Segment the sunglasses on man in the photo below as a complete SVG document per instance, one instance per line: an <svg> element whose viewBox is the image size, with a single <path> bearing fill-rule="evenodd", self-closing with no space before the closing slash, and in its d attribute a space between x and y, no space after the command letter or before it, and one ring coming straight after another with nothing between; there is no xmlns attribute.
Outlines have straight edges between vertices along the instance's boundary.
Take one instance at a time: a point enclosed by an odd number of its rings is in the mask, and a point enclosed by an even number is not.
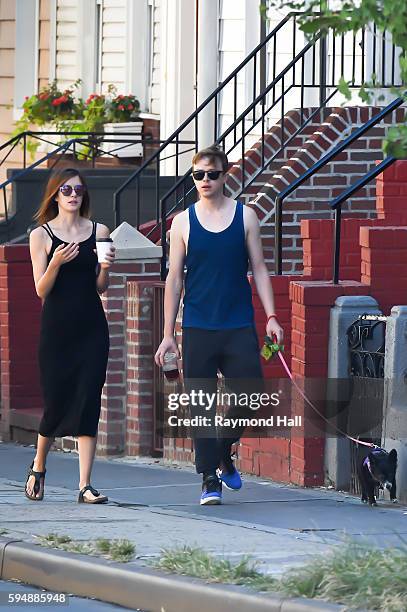
<svg viewBox="0 0 407 612"><path fill-rule="evenodd" d="M205 175L207 175L209 179L214 181L218 179L221 174L223 174L223 171L217 170L213 170L205 171L201 170L197 170L192 172L192 174L193 178L197 181L201 181L204 179Z"/></svg>
<svg viewBox="0 0 407 612"><path fill-rule="evenodd" d="M84 194L85 190L84 186L81 184L72 186L70 185L65 184L65 185L60 186L59 191L65 196L70 196L74 190L76 195L78 196L82 196Z"/></svg>

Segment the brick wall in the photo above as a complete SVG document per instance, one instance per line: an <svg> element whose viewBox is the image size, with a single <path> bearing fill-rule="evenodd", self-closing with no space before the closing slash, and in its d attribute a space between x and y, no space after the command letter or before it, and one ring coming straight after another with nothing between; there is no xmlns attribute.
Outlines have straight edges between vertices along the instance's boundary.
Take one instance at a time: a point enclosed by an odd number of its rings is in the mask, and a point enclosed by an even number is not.
<svg viewBox="0 0 407 612"><path fill-rule="evenodd" d="M1 361L1 390L0 433L4 438L34 443L43 408L42 393L40 387L37 355L41 313L41 300L36 296L28 245L5 245L0 247L0 339ZM131 360L129 374L126 369L128 364L127 335L132 323L133 294L127 297L128 281L136 279L147 285L159 282L160 261L156 259L117 263L110 275L110 285L102 300L109 326L110 348L106 382L102 394L102 407L99 431L98 453L104 455L131 454L136 452L127 434L131 429L131 413L126 423L128 379L138 380L135 362ZM57 441L57 445L66 449L77 449L77 442L72 437L67 437ZM151 326L151 321L139 321L136 326ZM138 451L148 453L150 448L141 446ZM140 349L132 336L135 353ZM147 358L151 364L151 350ZM128 304L130 308L128 317L126 309ZM134 403L129 405L134 410Z"/></svg>
<svg viewBox="0 0 407 612"><path fill-rule="evenodd" d="M126 430L126 437L125 442L127 455L151 455L153 451L153 436L154 384L153 370L154 366L153 357L157 348L153 344L153 307L155 282L141 281L132 281L127 284L127 313L126 317L127 353L127 405L125 426Z"/></svg>
<svg viewBox="0 0 407 612"><path fill-rule="evenodd" d="M138 262L116 263L111 273L111 279L109 288L102 298L109 327L111 349L108 362L106 382L102 395L102 408L99 426L98 445L98 453L102 455L114 455L123 454L132 449L132 445L142 444L140 440L136 441L134 427L128 437L127 425L133 422L135 408L133 391L137 392L134 385L139 385L134 378L135 372L132 366L127 373L128 357L135 357L134 350L138 346L139 330L132 327L134 323L134 312L141 320L136 324L142 327L144 324L142 319L143 313L138 308L137 301L140 297L139 288L132 281L159 281L160 263L158 259ZM127 423L127 395L130 390L131 397L131 407L133 416ZM128 340L131 344L129 350L127 345ZM143 350L140 345L139 354ZM148 450L143 446L144 451Z"/></svg>
<svg viewBox="0 0 407 612"><path fill-rule="evenodd" d="M42 407L42 399L39 381L37 357L41 303L35 292L28 246L6 245L0 247L0 339L1 361L1 410L0 431L8 438L10 428L20 428L19 414L23 411L29 415L30 427L35 428L35 421L32 425L32 417L40 414Z"/></svg>

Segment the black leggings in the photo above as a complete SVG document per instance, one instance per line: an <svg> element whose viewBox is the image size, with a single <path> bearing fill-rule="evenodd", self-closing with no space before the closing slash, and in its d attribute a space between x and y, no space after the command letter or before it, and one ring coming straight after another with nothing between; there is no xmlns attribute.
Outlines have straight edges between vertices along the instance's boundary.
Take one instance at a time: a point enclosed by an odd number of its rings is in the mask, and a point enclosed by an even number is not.
<svg viewBox="0 0 407 612"><path fill-rule="evenodd" d="M217 374L218 370L223 374L227 388L225 392L243 393L248 394L255 390L259 391L263 379L257 334L253 326L235 329L213 330L185 327L183 333L182 353L183 359L183 370L186 392L202 390L206 393L217 393ZM245 427L229 429L222 427L220 431L213 427L191 428L194 441L196 471L200 473L207 472L214 472L224 458L229 457L232 444L239 440ZM198 416L208 417L213 424L216 411L216 401L208 411L204 406L190 406L191 417ZM249 408L230 404L226 414L226 418L254 416Z"/></svg>

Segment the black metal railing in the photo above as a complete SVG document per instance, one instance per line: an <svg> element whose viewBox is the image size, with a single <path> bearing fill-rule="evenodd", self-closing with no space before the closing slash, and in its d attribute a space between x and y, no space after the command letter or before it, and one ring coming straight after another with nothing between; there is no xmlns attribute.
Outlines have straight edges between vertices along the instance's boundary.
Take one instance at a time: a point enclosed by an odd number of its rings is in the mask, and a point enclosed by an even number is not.
<svg viewBox="0 0 407 612"><path fill-rule="evenodd" d="M364 442L368 442L380 446L382 442L382 432L384 389L385 346L386 328L387 317L382 315L362 314L347 328L346 332L348 343L349 367L349 376L351 392L349 403L347 407L347 422L346 429L348 434ZM367 454L366 446L355 444L351 444L351 470L350 489L353 494L361 494L358 474L360 465Z"/></svg>
<svg viewBox="0 0 407 612"><path fill-rule="evenodd" d="M27 161L30 151L29 142L31 141L39 146L54 147L39 162L44 163L52 155L59 152L58 148L67 145L69 140L69 150L72 146L72 153L77 159L91 161L94 166L97 159L103 157L119 159L123 153L128 153L127 149L137 144L157 147L166 141L155 139L148 135L135 134L134 132L122 132L117 136L112 133L100 132L56 131L25 131L15 136L0 146L0 152L6 150L4 156L0 161L0 167L6 162L16 147L21 146L23 154L23 168L27 169ZM37 166L37 161L30 163L30 168ZM103 148L105 144L109 145L114 144L119 146ZM183 141L184 144L193 144L193 141ZM133 157L143 157L139 153ZM134 161L128 163L134 166Z"/></svg>
<svg viewBox="0 0 407 612"><path fill-rule="evenodd" d="M338 285L339 279L340 257L341 227L342 204L356 192L371 182L375 178L396 161L396 157L388 156L379 164L373 168L360 179L335 198L331 203L331 207L335 212L334 237L333 266L333 283Z"/></svg>
<svg viewBox="0 0 407 612"><path fill-rule="evenodd" d="M284 18L274 29L167 140L114 194L114 205L116 224L121 222L120 207L122 193L134 182L138 182L145 170L154 170L156 177L156 221L146 235L155 239L159 230L163 249L162 278L166 275L167 247L166 243L167 219L175 211L186 208L194 199L194 191L189 164L180 178L181 159L191 150L181 150L179 140L184 130L193 134L194 152L199 148L199 133L204 119L213 131L213 142L220 144L231 159L240 159L240 188L232 194L235 198L241 196L273 161L284 155L284 150L317 116L338 91L336 85L341 77L348 81L351 87L358 87L364 82L366 70L366 31L362 30L355 34L336 36L332 32L324 36L318 34L298 52L297 14L293 13ZM163 154L168 161L168 150L174 159L174 184L162 197L159 191L160 176L163 171ZM300 125L294 133L289 131L286 116L289 94L297 92ZM289 63L278 72L278 37L284 36L284 47L287 48L287 28L292 41ZM251 101L242 109L239 81L244 73L251 75ZM281 144L269 155L264 144L266 132L278 122L277 136ZM252 172L245 153L256 140L260 142L259 152L261 160L256 171ZM393 63L382 71L383 81L379 86L388 87L398 84L394 63L395 55L393 46ZM319 105L310 116L304 110L310 106L307 102L307 91L314 89L319 92ZM371 37L372 67L376 68L377 46L385 41L385 33ZM227 121L222 115L223 101L229 96L231 103L231 115ZM264 58L269 56L267 86L264 85ZM350 50L345 43L347 35L351 43L351 50L348 58L345 52ZM137 196L135 205L139 211L140 205Z"/></svg>
<svg viewBox="0 0 407 612"><path fill-rule="evenodd" d="M318 34L306 44L301 41L298 28L298 13L289 13L266 37L185 121L164 141L148 141L157 144L156 149L114 193L113 204L116 226L121 222L121 197L131 185L136 185L134 203L136 214L136 227L140 225L141 198L140 181L144 173L154 176L155 226L148 232L150 237L160 229L163 249L162 275L164 279L166 267L166 232L168 215L193 201L194 188L191 184L189 159L201 144L201 135L206 128L205 140L220 143L229 156L240 163L240 187L232 194L238 198L274 160L284 155L284 150L309 124L336 94L338 81L342 77L353 87L358 87L365 81L367 55L372 69L381 76L380 88L399 85L395 67L395 48L393 44L390 64L383 56L379 71L379 55L387 45L386 33L367 33L364 29L357 33L336 36L331 32L323 36ZM54 152L31 165L29 171L48 160L52 154L77 147L88 147L91 159L102 152L101 139L106 141L110 138L105 133L76 133L74 138L56 148ZM47 141L45 136L56 134L27 132L5 143L10 146L3 163L22 139L24 146L24 167L27 166L27 140L31 137ZM285 114L293 105L290 96L295 93L301 123L293 134ZM261 161L254 173L248 168L246 150L259 140ZM264 145L266 133L277 124L278 147L270 153ZM319 106L309 115L307 95L312 89L319 93ZM173 176L174 184L163 196L161 176ZM288 64L281 66L281 48L287 49L287 40L291 40ZM123 133L115 142L126 147L135 142L127 142ZM16 175L6 183L6 187L20 175ZM118 150L106 154L115 156ZM246 89L241 91L244 80ZM6 200L3 182L3 196ZM227 99L231 100L228 108ZM281 268L281 251L279 258Z"/></svg>
<svg viewBox="0 0 407 612"><path fill-rule="evenodd" d="M17 146L22 146L23 152L23 169L13 172L12 176L0 183L0 193L2 193L4 215L0 222L0 227L2 231L2 238L7 239L8 243L21 242L27 235L28 227L24 227L22 235L15 235L16 227L9 229L9 223L16 211L11 211L7 195L7 191L14 182L25 177L34 170L45 165L51 170L61 162L66 160L66 154L71 157L73 166L78 161L88 161L92 169L102 159L115 160L120 159L123 152L130 153L128 148L140 144L140 161L145 148L158 148L163 141L154 139L149 136L144 136L130 132L124 132L117 136L101 132L43 132L27 131L16 136L0 146L0 152L3 156L0 160L0 167L5 164ZM34 141L53 149L27 166L27 158L30 152L28 145L30 139ZM76 136L59 144L48 137L62 139L72 135ZM126 165L133 165L137 162L126 160Z"/></svg>
<svg viewBox="0 0 407 612"><path fill-rule="evenodd" d="M283 206L284 200L325 166L329 163L345 149L405 102L402 96L394 100L358 129L354 130L351 135L342 141L305 172L278 194L275 203L275 272L278 276L282 274L282 262L283 258L282 247ZM364 186L392 163L396 160L390 157L374 168L356 183L346 190L332 202L331 207L336 210L335 217L335 237L333 271L333 282L337 284L339 275L340 241L341 217L341 209L342 203L356 191Z"/></svg>

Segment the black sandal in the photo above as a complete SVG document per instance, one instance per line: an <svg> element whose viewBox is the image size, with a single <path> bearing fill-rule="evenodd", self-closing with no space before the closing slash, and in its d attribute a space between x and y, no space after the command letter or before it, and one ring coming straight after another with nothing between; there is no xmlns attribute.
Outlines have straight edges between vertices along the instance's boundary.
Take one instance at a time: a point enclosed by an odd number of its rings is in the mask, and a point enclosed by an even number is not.
<svg viewBox="0 0 407 612"><path fill-rule="evenodd" d="M90 485L87 485L80 490L78 498L78 503L82 503L95 504L105 503L108 501L108 497L102 495L95 489ZM83 496L86 491L89 491L97 498L93 500L89 500Z"/></svg>
<svg viewBox="0 0 407 612"><path fill-rule="evenodd" d="M44 497L44 487L46 470L41 472L33 470L34 462L33 460L28 473L25 485L25 496L29 499L33 501L42 501ZM27 492L27 486L29 478L34 476L35 480L33 491L33 496ZM36 496L41 488L41 479L43 479L42 488L42 492L40 496Z"/></svg>

